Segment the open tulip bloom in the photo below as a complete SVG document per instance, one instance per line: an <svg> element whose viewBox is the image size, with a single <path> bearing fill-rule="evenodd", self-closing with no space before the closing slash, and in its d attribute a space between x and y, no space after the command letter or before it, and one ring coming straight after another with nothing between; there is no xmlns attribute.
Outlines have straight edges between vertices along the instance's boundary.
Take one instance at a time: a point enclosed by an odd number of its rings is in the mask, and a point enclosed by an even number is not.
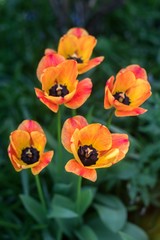
<svg viewBox="0 0 160 240"><path fill-rule="evenodd" d="M50 67L45 70L41 76L42 90L35 88L35 91L37 96L41 102L42 102L50 109L54 112L57 112L59 108L59 105L63 104L67 107L73 109L75 109L81 106L87 99L90 96L92 88L92 83L90 79L86 78L80 81L79 82L76 78L78 74L77 67L77 62L74 60L67 60L54 67Z"/></svg>
<svg viewBox="0 0 160 240"><path fill-rule="evenodd" d="M62 143L66 150L74 155L73 159L69 160L65 166L66 171L76 174L92 181L96 181L97 177L96 168L104 168L109 167L123 159L128 151L129 145L128 135L124 134L111 134L107 127L101 124L97 123L89 124L83 116L77 116L67 119L64 124L62 130L62 136L61 134Z"/></svg>
<svg viewBox="0 0 160 240"><path fill-rule="evenodd" d="M65 57L65 59L73 59L77 61L78 65L78 73L81 74L91 69L99 64L103 61L104 57L98 57L91 59L90 59L94 48L97 42L96 38L93 36L89 35L87 31L85 29L81 28L71 28L66 34L61 37L58 46L58 54L59 54Z"/></svg>
<svg viewBox="0 0 160 240"><path fill-rule="evenodd" d="M46 137L43 130L39 124L35 121L31 120L24 120L19 126L17 130L13 131L10 136L10 143L8 149L9 158L10 158L12 164L16 171L21 171L21 170L30 168L32 172L34 175L39 174L41 170L45 168L51 161L52 157L54 153L53 151L49 151L44 153L44 149L46 144Z"/></svg>
<svg viewBox="0 0 160 240"><path fill-rule="evenodd" d="M115 115L119 117L132 116L134 116L142 114L146 112L147 110L140 107L139 106L143 104L151 95L151 88L149 83L147 79L146 71L138 65L130 65L127 67L119 71L115 80L113 76L109 78L109 79L106 83L105 91L104 104L104 108L107 109L113 107L117 110L115 110Z"/></svg>

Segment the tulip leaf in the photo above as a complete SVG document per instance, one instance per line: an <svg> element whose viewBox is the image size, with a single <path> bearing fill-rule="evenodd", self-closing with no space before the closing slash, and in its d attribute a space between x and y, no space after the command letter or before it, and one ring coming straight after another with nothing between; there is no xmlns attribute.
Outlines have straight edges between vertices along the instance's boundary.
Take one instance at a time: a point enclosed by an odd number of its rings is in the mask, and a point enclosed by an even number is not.
<svg viewBox="0 0 160 240"><path fill-rule="evenodd" d="M82 227L75 231L75 235L77 236L77 239L82 240L90 239L94 240L98 240L98 239L95 233L92 229L92 228L86 225L83 225Z"/></svg>
<svg viewBox="0 0 160 240"><path fill-rule="evenodd" d="M21 200L25 208L30 215L39 223L44 223L46 219L46 213L42 205L37 201L31 197L30 196L21 194L20 197Z"/></svg>
<svg viewBox="0 0 160 240"><path fill-rule="evenodd" d="M91 204L93 200L95 193L95 188L91 188L91 187L89 188L83 188L81 192L79 204L78 208L80 213L80 214L84 214L84 213L88 208Z"/></svg>
<svg viewBox="0 0 160 240"><path fill-rule="evenodd" d="M127 217L127 213L125 208L121 201L116 197L111 195L106 195L98 194L96 197L96 199L98 203L95 203L94 206L98 213L100 218L105 225L112 231L116 232L122 229L126 222Z"/></svg>
<svg viewBox="0 0 160 240"><path fill-rule="evenodd" d="M75 206L74 202L71 201L70 198L68 198L64 196L57 194L56 194L53 199L52 202L50 211L48 215L48 218L73 218L78 216L76 212L74 210Z"/></svg>
<svg viewBox="0 0 160 240"><path fill-rule="evenodd" d="M119 232L120 235L122 240L137 240L131 236L130 236L127 234L123 232Z"/></svg>
<svg viewBox="0 0 160 240"><path fill-rule="evenodd" d="M123 236L123 238L121 239L126 240L149 240L148 236L147 235L143 229L142 229L138 226L132 223L128 222L120 233L121 237ZM124 238L125 234L126 234L131 238L126 239L128 238Z"/></svg>

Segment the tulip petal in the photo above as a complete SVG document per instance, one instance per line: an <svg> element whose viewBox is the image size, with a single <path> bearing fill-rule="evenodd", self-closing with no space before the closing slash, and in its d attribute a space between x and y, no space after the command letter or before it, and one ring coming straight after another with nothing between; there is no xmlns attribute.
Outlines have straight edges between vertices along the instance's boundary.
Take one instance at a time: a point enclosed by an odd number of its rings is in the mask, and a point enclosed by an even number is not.
<svg viewBox="0 0 160 240"><path fill-rule="evenodd" d="M97 57L90 60L85 64L78 64L78 73L81 74L86 72L98 65L104 60L104 57L102 56L98 57Z"/></svg>
<svg viewBox="0 0 160 240"><path fill-rule="evenodd" d="M139 79L137 79L136 84L136 85L131 88L127 91L127 95L128 94L131 101L130 107L131 106L136 106L136 107L144 103L145 100L151 96L150 84L145 80Z"/></svg>
<svg viewBox="0 0 160 240"><path fill-rule="evenodd" d="M47 99L47 98L42 90L35 88L35 91L36 95L42 103L44 103L48 108L54 112L57 112L59 108L59 106L49 99Z"/></svg>
<svg viewBox="0 0 160 240"><path fill-rule="evenodd" d="M10 136L10 141L13 148L17 156L17 158L21 159L22 149L23 149L30 146L30 136L28 132L20 130L16 130L12 132Z"/></svg>
<svg viewBox="0 0 160 240"><path fill-rule="evenodd" d="M124 159L124 157L128 151L129 146L129 142L128 135L126 134L112 134L112 148L118 148L119 150L118 160L121 160L123 157Z"/></svg>
<svg viewBox="0 0 160 240"><path fill-rule="evenodd" d="M104 154L105 153L102 153L102 157L101 155L95 165L87 167L91 169L104 168L109 167L111 166L118 161L118 159L119 149L115 148L113 148L111 149Z"/></svg>
<svg viewBox="0 0 160 240"><path fill-rule="evenodd" d="M37 131L43 133L44 133L43 129L41 127L36 121L32 120L24 120L18 127L19 130L21 130L25 131L29 133L33 131Z"/></svg>
<svg viewBox="0 0 160 240"><path fill-rule="evenodd" d="M80 129L88 125L88 123L86 119L84 117L77 115L77 116L67 119L64 124L62 129L61 136L61 140L63 145L67 151L72 152L71 149L71 138L75 130L76 129Z"/></svg>
<svg viewBox="0 0 160 240"><path fill-rule="evenodd" d="M142 68L138 65L137 64L133 64L128 66L124 69L120 70L120 72L129 71L133 72L135 76L137 79L140 78L146 80L147 80L147 74L144 68Z"/></svg>
<svg viewBox="0 0 160 240"><path fill-rule="evenodd" d="M88 33L85 29L81 28L72 28L67 31L67 35L71 34L77 36L75 37L79 38L85 35L88 35Z"/></svg>
<svg viewBox="0 0 160 240"><path fill-rule="evenodd" d="M76 52L77 48L77 37L73 35L69 34L67 35L63 35L65 36L61 37L58 45L58 54L59 54L65 57L66 59L73 55Z"/></svg>
<svg viewBox="0 0 160 240"><path fill-rule="evenodd" d="M73 109L79 108L88 98L90 96L92 89L92 83L90 79L88 78L87 78L83 80L78 83L77 86L76 92L72 99L66 103L65 102L65 106Z"/></svg>
<svg viewBox="0 0 160 240"><path fill-rule="evenodd" d="M31 168L32 173L35 175L40 173L51 161L54 154L54 151L49 151L47 152L42 154L41 158L40 159L39 164Z"/></svg>
<svg viewBox="0 0 160 240"><path fill-rule="evenodd" d="M75 174L85 178L91 181L95 182L97 178L97 174L95 169L89 169L84 167L78 163L75 159L70 159L72 160L69 160L65 166L65 170L68 172L71 172Z"/></svg>
<svg viewBox="0 0 160 240"><path fill-rule="evenodd" d="M18 164L19 160L20 159L16 159L18 158L14 155L16 154L11 144L10 144L8 148L8 154L11 162L15 170L18 172L22 170L22 168L20 164Z"/></svg>
<svg viewBox="0 0 160 240"><path fill-rule="evenodd" d="M88 61L90 58L92 54L93 49L95 46L97 42L96 38L90 35L86 35L88 36L82 36L82 37L78 39L77 44L78 42L78 56L82 56L81 57L83 61L84 62L88 62Z"/></svg>
<svg viewBox="0 0 160 240"><path fill-rule="evenodd" d="M139 107L137 108L135 108L131 110L126 111L124 110L120 110L116 109L115 114L117 117L133 116L137 116L146 112L147 110L148 109L144 109Z"/></svg>
<svg viewBox="0 0 160 240"><path fill-rule="evenodd" d="M41 154L44 150L46 143L46 139L45 135L36 131L34 131L30 133L31 135L31 145L37 149L40 153L40 156Z"/></svg>
<svg viewBox="0 0 160 240"><path fill-rule="evenodd" d="M133 86L135 86L136 80L136 79L133 73L129 71L126 71L120 74L117 74L115 83L114 84L113 90L112 91L112 95L113 95L118 92L125 92L130 88Z"/></svg>
<svg viewBox="0 0 160 240"><path fill-rule="evenodd" d="M45 54L45 56L43 56L38 65L37 70L37 76L40 81L41 81L41 76L44 70L49 67L54 66L56 66L65 60L66 59L62 56L56 53L51 49L51 50L46 49Z"/></svg>
<svg viewBox="0 0 160 240"><path fill-rule="evenodd" d="M114 76L113 76L111 77L110 77L106 83L105 91L104 102L104 108L107 109L111 108L113 106L113 102L115 98L113 96L111 92L112 92L113 85L114 81Z"/></svg>
<svg viewBox="0 0 160 240"><path fill-rule="evenodd" d="M104 125L97 123L92 123L94 124L89 124L89 125L80 130L79 134L79 141L81 145L91 145L98 151L103 151L108 150L111 146L112 143L111 134L108 129ZM73 139L74 138L78 137L75 132L73 135Z"/></svg>

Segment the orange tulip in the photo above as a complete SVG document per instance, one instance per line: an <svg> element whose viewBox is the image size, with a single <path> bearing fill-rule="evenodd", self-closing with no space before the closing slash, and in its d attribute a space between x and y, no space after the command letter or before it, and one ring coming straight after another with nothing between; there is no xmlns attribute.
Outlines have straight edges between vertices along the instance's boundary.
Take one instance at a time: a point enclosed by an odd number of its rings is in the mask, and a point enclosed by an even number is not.
<svg viewBox="0 0 160 240"><path fill-rule="evenodd" d="M58 49L58 54L59 54L65 57L65 59L73 59L77 61L78 69L78 73L81 74L91 69L99 64L103 61L104 57L98 57L91 59L90 58L92 54L94 48L97 42L96 38L88 34L88 33L85 29L81 28L71 28L66 34L61 37L59 42Z"/></svg>
<svg viewBox="0 0 160 240"><path fill-rule="evenodd" d="M50 49L46 49L45 52L45 56L43 56L38 65L37 70L37 76L40 81L41 81L41 78L42 74L46 68L53 66L57 66L60 63L66 60L65 59L63 56L62 56L56 53L54 50Z"/></svg>
<svg viewBox="0 0 160 240"><path fill-rule="evenodd" d="M105 91L104 104L104 108L107 109L114 107L116 109L115 111L115 115L119 117L132 116L136 116L144 113L148 110L138 107L143 104L151 95L151 88L149 83L147 79L147 75L145 70L138 65L130 65L124 69L120 70L117 75L115 80L114 81L114 76L110 77L108 81L106 83Z"/></svg>
<svg viewBox="0 0 160 240"><path fill-rule="evenodd" d="M54 112L57 112L59 108L59 105L64 104L66 107L70 108L75 109L81 106L87 99L90 96L92 88L92 83L90 79L88 78L83 79L85 80L78 81L76 78L78 74L77 67L77 62L73 60L66 60L66 61L59 64L58 66L54 67L50 67L45 70L41 77L42 89L42 90L36 88L35 91L37 96L40 100L42 102L50 109Z"/></svg>
<svg viewBox="0 0 160 240"><path fill-rule="evenodd" d="M44 149L46 144L46 137L43 130L39 124L35 121L31 120L24 120L19 126L17 130L13 131L10 136L10 143L8 149L8 154L12 164L16 171L22 171L20 170L31 168L32 173L35 175L40 173L50 162L54 153L54 151L49 151L44 153Z"/></svg>
<svg viewBox="0 0 160 240"><path fill-rule="evenodd" d="M96 181L97 177L97 174L95 169L100 168L104 168L109 167L118 162L125 157L129 147L129 142L127 134L111 134L107 127L99 123L89 124L85 118L81 116L76 116L66 120L63 126L61 135L62 143L66 150L74 155L73 159L69 160L65 166L66 171L76 174L92 181Z"/></svg>

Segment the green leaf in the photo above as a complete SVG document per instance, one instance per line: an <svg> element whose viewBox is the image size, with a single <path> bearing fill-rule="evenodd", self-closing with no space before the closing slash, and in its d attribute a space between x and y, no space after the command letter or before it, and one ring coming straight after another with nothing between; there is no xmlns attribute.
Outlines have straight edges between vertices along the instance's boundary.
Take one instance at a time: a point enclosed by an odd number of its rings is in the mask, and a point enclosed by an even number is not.
<svg viewBox="0 0 160 240"><path fill-rule="evenodd" d="M51 209L48 215L48 218L73 218L78 216L79 215L75 212L74 208L75 210L75 203L70 200L71 199L64 196L56 194L53 199L52 201L51 208Z"/></svg>
<svg viewBox="0 0 160 240"><path fill-rule="evenodd" d="M96 197L96 199L99 203L94 204L94 206L98 213L103 223L111 230L115 232L119 231L125 225L127 217L127 213L126 209L122 203L117 197L110 195L106 195L98 194Z"/></svg>
<svg viewBox="0 0 160 240"><path fill-rule="evenodd" d="M94 240L98 240L98 239L95 233L89 226L85 225L82 226L82 227L75 231L75 234L79 240L84 240L88 239L89 240L89 239Z"/></svg>
<svg viewBox="0 0 160 240"><path fill-rule="evenodd" d="M147 235L143 229L142 229L138 226L132 223L128 222L125 226L122 231L131 237L132 237L131 240L132 240L133 237L133 240L149 240L148 236Z"/></svg>
<svg viewBox="0 0 160 240"><path fill-rule="evenodd" d="M130 236L127 234L123 232L119 232L120 236L121 236L122 240L137 240L131 236Z"/></svg>
<svg viewBox="0 0 160 240"><path fill-rule="evenodd" d="M95 188L91 188L91 187L89 188L83 188L81 192L80 198L81 198L79 202L80 202L80 207L79 205L80 213L82 216L91 204L95 195Z"/></svg>
<svg viewBox="0 0 160 240"><path fill-rule="evenodd" d="M30 196L21 194L20 197L21 200L25 208L30 215L39 223L44 223L46 219L46 213L44 209L40 203L31 197Z"/></svg>

